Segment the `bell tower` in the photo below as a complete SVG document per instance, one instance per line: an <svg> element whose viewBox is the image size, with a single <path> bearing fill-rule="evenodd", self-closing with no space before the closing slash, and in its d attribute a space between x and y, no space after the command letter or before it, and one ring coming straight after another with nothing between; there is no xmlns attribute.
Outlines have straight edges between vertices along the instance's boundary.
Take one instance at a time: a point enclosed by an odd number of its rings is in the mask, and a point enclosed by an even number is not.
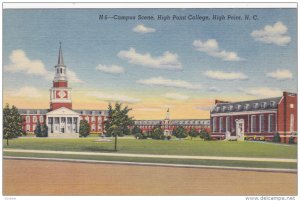
<svg viewBox="0 0 300 201"><path fill-rule="evenodd" d="M57 65L55 65L55 74L52 88L50 88L50 110L55 110L59 108L64 107L70 109L72 109L71 93L72 89L68 87L67 74L66 69L66 65L64 65L62 50L61 45L61 41L60 43L58 61Z"/></svg>

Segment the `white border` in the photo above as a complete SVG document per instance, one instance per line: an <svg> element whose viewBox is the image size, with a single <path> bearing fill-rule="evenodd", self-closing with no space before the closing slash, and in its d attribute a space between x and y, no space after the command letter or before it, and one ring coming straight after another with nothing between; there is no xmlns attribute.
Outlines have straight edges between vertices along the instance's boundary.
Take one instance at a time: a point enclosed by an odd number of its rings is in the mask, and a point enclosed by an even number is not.
<svg viewBox="0 0 300 201"><path fill-rule="evenodd" d="M267 2L259 3L238 3L234 2L222 3L207 3L191 2L183 3L185 2L167 3L166 2L162 3L149 2L141 3L134 3L130 2L130 3L121 2L107 3L108 2L100 3L84 3L80 2L66 3L68 2L60 3L13 3L3 2L3 9L60 9L67 8L71 9L96 8L297 8L297 2L279 3L265 3Z"/></svg>

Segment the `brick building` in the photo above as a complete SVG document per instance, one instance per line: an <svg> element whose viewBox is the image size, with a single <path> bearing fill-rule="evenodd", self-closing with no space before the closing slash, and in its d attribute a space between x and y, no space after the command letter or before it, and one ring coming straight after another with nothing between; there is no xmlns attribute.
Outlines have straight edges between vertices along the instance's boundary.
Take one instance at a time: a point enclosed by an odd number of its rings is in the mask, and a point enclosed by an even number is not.
<svg viewBox="0 0 300 201"><path fill-rule="evenodd" d="M238 102L229 102L216 100L215 105L211 111L211 125L212 137L217 139L232 138L236 138L239 140L255 138L257 139L262 138L268 140L272 140L275 133L279 133L281 138L282 142L287 142L289 137L295 135L297 131L297 94L287 92L283 92L283 96L279 97L263 99Z"/></svg>
<svg viewBox="0 0 300 201"><path fill-rule="evenodd" d="M148 132L152 130L154 126L160 126L164 130L164 134L166 135L170 135L174 129L178 126L182 126L187 130L189 131L190 129L194 128L198 131L203 128L207 130L208 131L210 131L210 120L208 119L170 119L170 113L169 108L166 113L166 115L165 119L161 120L135 120L135 125L139 127L143 132Z"/></svg>
<svg viewBox="0 0 300 201"><path fill-rule="evenodd" d="M104 121L107 114L106 110L72 110L72 101L71 96L72 88L68 87L68 83L66 69L66 65L64 64L62 50L60 45L57 65L55 67L55 74L52 87L50 89L50 105L49 109L19 109L19 112L23 119L23 130L28 133L34 132L36 125L38 121L42 124L46 123L48 127L48 137L79 137L79 126L80 120L84 119L87 120L91 128L91 132L98 133L102 133L104 128Z"/></svg>

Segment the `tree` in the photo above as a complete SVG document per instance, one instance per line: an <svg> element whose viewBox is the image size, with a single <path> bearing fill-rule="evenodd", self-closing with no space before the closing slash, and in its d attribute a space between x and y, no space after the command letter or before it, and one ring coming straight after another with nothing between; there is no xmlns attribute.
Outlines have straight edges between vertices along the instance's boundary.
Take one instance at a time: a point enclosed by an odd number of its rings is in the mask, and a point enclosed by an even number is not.
<svg viewBox="0 0 300 201"><path fill-rule="evenodd" d="M199 134L195 128L193 128L188 132L190 133L188 133L191 138L191 141L193 137L197 137Z"/></svg>
<svg viewBox="0 0 300 201"><path fill-rule="evenodd" d="M3 138L7 140L7 147L9 144L9 139L16 138L19 136L22 136L24 133L22 129L22 126L23 120L21 116L18 112L18 109L13 105L11 109L9 106L9 104L6 104L5 108L3 110Z"/></svg>
<svg viewBox="0 0 300 201"><path fill-rule="evenodd" d="M211 140L211 136L210 135L207 131L206 129L202 128L199 135L200 135L200 138L204 140Z"/></svg>
<svg viewBox="0 0 300 201"><path fill-rule="evenodd" d="M144 139L143 133L141 129L137 126L136 125L132 128L131 132L135 137L136 138L140 139Z"/></svg>
<svg viewBox="0 0 300 201"><path fill-rule="evenodd" d="M42 126L42 137L48 137L48 127L45 122Z"/></svg>
<svg viewBox="0 0 300 201"><path fill-rule="evenodd" d="M181 139L182 138L186 138L187 136L187 132L183 126L179 126L175 128L173 132L173 135L177 138Z"/></svg>
<svg viewBox="0 0 300 201"><path fill-rule="evenodd" d="M110 103L108 106L108 117L105 123L105 131L108 136L113 136L115 139L115 146L114 148L116 152L117 150L117 137L129 133L130 131L128 127L133 125L134 123L133 118L128 116L128 112L132 109L127 106L125 106L122 110L122 104L120 103L115 103L115 107L113 108Z"/></svg>
<svg viewBox="0 0 300 201"><path fill-rule="evenodd" d="M36 136L37 137L42 137L42 132L41 125L39 121L39 119L36 126L36 127L34 131L34 133Z"/></svg>
<svg viewBox="0 0 300 201"><path fill-rule="evenodd" d="M164 139L165 135L164 137L164 133L161 127L159 126L154 126L150 134L150 137L153 139Z"/></svg>
<svg viewBox="0 0 300 201"><path fill-rule="evenodd" d="M81 137L87 137L90 133L90 127L89 123L85 120L81 120L80 122L79 133Z"/></svg>

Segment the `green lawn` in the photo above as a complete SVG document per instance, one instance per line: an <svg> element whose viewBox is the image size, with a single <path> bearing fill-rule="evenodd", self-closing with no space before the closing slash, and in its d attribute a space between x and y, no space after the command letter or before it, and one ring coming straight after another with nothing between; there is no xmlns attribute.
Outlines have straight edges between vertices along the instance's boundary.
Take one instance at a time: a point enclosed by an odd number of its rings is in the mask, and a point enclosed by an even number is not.
<svg viewBox="0 0 300 201"><path fill-rule="evenodd" d="M118 153L157 154L182 155L224 156L257 157L286 158L297 159L297 145L289 145L255 142L240 142L232 141L234 142L222 141L202 141L198 139L194 140L190 140L188 139L179 141L179 140L166 141L158 140L145 140L125 139L119 138L118 143ZM6 141L3 141L3 147L6 148L24 149L47 150L76 151L97 152L113 152L114 142L95 142L96 138L61 139L39 138L21 138L10 140L10 145L6 147Z"/></svg>

